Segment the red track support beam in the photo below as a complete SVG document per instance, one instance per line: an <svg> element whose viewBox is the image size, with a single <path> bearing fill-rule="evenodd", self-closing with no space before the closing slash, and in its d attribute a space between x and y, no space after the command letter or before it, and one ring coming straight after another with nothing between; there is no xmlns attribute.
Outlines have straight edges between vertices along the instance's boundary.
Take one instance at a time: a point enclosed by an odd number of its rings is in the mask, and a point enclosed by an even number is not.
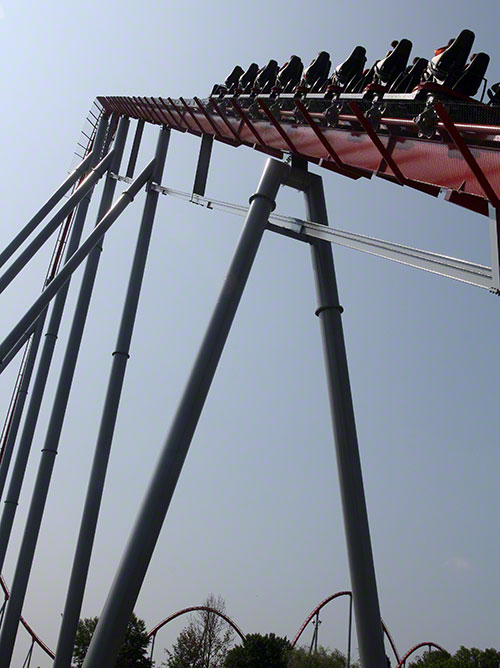
<svg viewBox="0 0 500 668"><path fill-rule="evenodd" d="M160 102L164 105L164 109L166 114L172 119L170 122L171 126L175 129L180 132L186 132L185 128L181 127L179 127L179 125L178 121L169 108L167 103L163 98L159 97Z"/></svg>
<svg viewBox="0 0 500 668"><path fill-rule="evenodd" d="M347 165L342 161L333 147L312 117L301 100L297 99L296 98L295 103L300 112L332 159L338 168L338 172L352 178L366 177L371 179L371 172ZM328 163L322 162L322 166L328 167Z"/></svg>
<svg viewBox="0 0 500 668"><path fill-rule="evenodd" d="M301 157L301 153L297 149L292 141L279 122L274 116L263 100L259 99L257 101L259 105L264 112L268 119L274 127L278 132L289 148L292 153Z"/></svg>
<svg viewBox="0 0 500 668"><path fill-rule="evenodd" d="M241 145L241 142L233 139L229 139L223 135L215 122L210 114L197 97L193 97L194 101L213 129L217 140L222 142L236 147Z"/></svg>
<svg viewBox="0 0 500 668"><path fill-rule="evenodd" d="M394 160L390 153L383 144L370 123L366 118L358 105L355 101L351 101L349 105L358 120L385 161L392 171L397 180L400 185L405 185L406 179Z"/></svg>
<svg viewBox="0 0 500 668"><path fill-rule="evenodd" d="M191 108L184 99L185 98L181 97L179 98L186 111L197 126L199 129L201 133L206 134L203 128L196 117Z"/></svg>
<svg viewBox="0 0 500 668"><path fill-rule="evenodd" d="M173 98L169 97L167 98L169 103L173 108L179 116L181 124L185 125L187 130L191 130L192 128L191 127L184 118L182 112L176 104L172 99Z"/></svg>
<svg viewBox="0 0 500 668"><path fill-rule="evenodd" d="M214 100L210 100L211 105L217 113L219 115L231 134L234 136L236 141L240 144L246 143L241 138L239 135L233 128L227 119L227 118L223 113L220 108Z"/></svg>
<svg viewBox="0 0 500 668"><path fill-rule="evenodd" d="M235 98L231 98L231 102L234 108L242 120L248 127L257 140L258 144L254 144L254 148L280 159L283 157L283 153L277 149L275 149L266 145L257 129L243 109L241 107Z"/></svg>
<svg viewBox="0 0 500 668"><path fill-rule="evenodd" d="M456 147L463 157L467 164L479 183L490 203L495 207L500 207L500 202L493 188L461 135L444 107L442 103L438 102L434 107L437 114Z"/></svg>

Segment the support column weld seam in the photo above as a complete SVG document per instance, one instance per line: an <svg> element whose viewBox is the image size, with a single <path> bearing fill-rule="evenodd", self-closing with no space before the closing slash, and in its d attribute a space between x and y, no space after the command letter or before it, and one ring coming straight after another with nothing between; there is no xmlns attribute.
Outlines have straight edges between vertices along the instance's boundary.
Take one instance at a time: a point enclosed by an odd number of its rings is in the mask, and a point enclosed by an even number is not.
<svg viewBox="0 0 500 668"><path fill-rule="evenodd" d="M319 316L323 311L328 310L338 310L341 315L344 311L344 308L340 305L326 305L318 307L315 311L315 315L319 317Z"/></svg>

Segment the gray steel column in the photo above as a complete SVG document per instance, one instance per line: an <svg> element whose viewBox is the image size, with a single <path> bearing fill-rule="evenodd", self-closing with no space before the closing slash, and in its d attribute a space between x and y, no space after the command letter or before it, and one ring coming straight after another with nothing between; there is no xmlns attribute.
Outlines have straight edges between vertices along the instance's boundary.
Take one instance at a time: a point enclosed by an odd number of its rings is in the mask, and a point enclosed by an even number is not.
<svg viewBox="0 0 500 668"><path fill-rule="evenodd" d="M386 668L386 662L379 604L358 446L341 315L331 244L325 241L311 242L311 249L318 304L316 313L320 320L334 434L348 554L360 657L362 668ZM321 177L309 174L310 181L304 190L308 220L328 225L326 206Z"/></svg>
<svg viewBox="0 0 500 668"><path fill-rule="evenodd" d="M241 297L279 188L289 170L288 165L272 160L268 160L256 193L251 198L249 211L229 270L178 409L123 556L84 662L84 668L100 668L114 664L160 532L186 456Z"/></svg>
<svg viewBox="0 0 500 668"><path fill-rule="evenodd" d="M23 382L24 388L21 389L20 398L17 403L14 416L0 467L0 498L2 498L10 461L20 422L37 352L47 313L46 308L39 317L35 329L35 334L31 343L29 355L33 357L33 364L28 361ZM77 249L81 235L92 192L91 190L81 202L76 213L66 255L67 258ZM108 124L109 116L104 116L100 122L96 133L93 152L88 156L89 160L85 159L78 169L78 176L83 176L81 168L92 169L99 161ZM30 403L30 409L33 403L38 403L38 409L41 402L41 396L37 398L37 392L34 387L33 399ZM0 572L2 571L4 555L1 548L1 540L2 531L0 522ZM54 330L53 316L51 317L49 331ZM47 344L47 332L42 353L42 357ZM61 307L61 316L66 295L63 296ZM43 394L45 384L37 391ZM3 364L3 371L8 364ZM35 421L39 415L37 410ZM36 372L38 378L40 371ZM22 438L19 447L21 447Z"/></svg>
<svg viewBox="0 0 500 668"><path fill-rule="evenodd" d="M28 355L22 379L11 420L6 437L4 452L0 464L0 498L2 497L12 455L20 424L37 355L46 318L47 310L45 310L38 320L35 331L29 345Z"/></svg>
<svg viewBox="0 0 500 668"><path fill-rule="evenodd" d="M2 572L5 556L9 541L34 435L51 363L70 283L69 279L57 294L51 314L33 387L32 395L28 408L19 444L12 474L0 522L0 572ZM92 195L91 190L78 206L67 247L65 256L66 260L76 251L79 245ZM94 144L95 149L92 162L98 163L106 133L107 122L99 125Z"/></svg>
<svg viewBox="0 0 500 668"><path fill-rule="evenodd" d="M73 210L76 206L95 185L108 169L114 158L113 152L116 148L107 154L85 179L77 189L60 209L42 229L39 233L4 272L0 277L0 293L4 291L12 281L32 258L50 237L61 223Z"/></svg>
<svg viewBox="0 0 500 668"><path fill-rule="evenodd" d="M100 257L101 247L97 245L89 254L82 281L54 401L25 528L14 576L11 593L7 606L0 636L0 656L7 666L11 659L21 613L30 574L56 455L85 324ZM119 125L110 172L118 173L126 139L129 123L128 118L122 118ZM97 221L102 218L111 205L116 184L116 180L108 174L101 199Z"/></svg>
<svg viewBox="0 0 500 668"><path fill-rule="evenodd" d="M159 194L156 190L150 188L146 199L126 296L108 384L85 503L57 646L54 668L67 668L71 666L73 649L86 583L109 458L133 331ZM170 136L170 129L164 126L160 133L155 158L155 165L150 181L160 185Z"/></svg>
<svg viewBox="0 0 500 668"><path fill-rule="evenodd" d="M75 169L33 217L0 254L0 268L8 260L41 222L52 209L62 198L66 193L87 170L93 162L95 158L95 150L93 150ZM107 124L109 117L107 115L99 122Z"/></svg>
<svg viewBox="0 0 500 668"><path fill-rule="evenodd" d="M19 339L25 336L27 331L33 328L35 322L44 309L94 248L99 244L104 235L145 185L149 179L154 166L154 158L143 170L128 188L123 192L109 211L68 260L42 293L34 302L7 336L0 345L0 374L3 370L2 360L8 359L12 351L17 347Z"/></svg>

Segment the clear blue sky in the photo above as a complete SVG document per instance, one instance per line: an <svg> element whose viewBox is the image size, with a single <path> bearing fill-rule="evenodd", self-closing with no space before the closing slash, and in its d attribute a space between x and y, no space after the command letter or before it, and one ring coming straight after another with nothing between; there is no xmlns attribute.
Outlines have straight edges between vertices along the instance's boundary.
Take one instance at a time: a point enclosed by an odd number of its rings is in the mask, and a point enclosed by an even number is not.
<svg viewBox="0 0 500 668"><path fill-rule="evenodd" d="M453 651L460 645L498 646L499 548L498 528L500 300L487 292L341 248L334 247L382 612L401 652L420 640L435 640ZM308 248L297 242L266 233L136 608L149 627L179 608L199 603L211 592L225 596L229 613L244 631L274 632L292 637L309 611L326 595L350 587L318 323ZM385 52L393 38L411 38L415 55L427 56L466 26L476 31L476 48L490 53L489 83L500 80L497 0L397 3L389 0L320 2L165 2L118 0L78 2L2 2L0 8L2 63L1 198L3 206L2 243L6 243L65 176L87 111L97 94L203 96L235 66L298 54L307 62L323 48L339 63L357 43L365 45L371 62ZM240 229L241 219L161 198L114 444L83 613L88 616L99 614L138 507L212 309ZM49 645L55 645L118 323L142 204L140 198L107 236L24 612ZM324 173L331 225L489 264L488 220L424 195L383 182L353 182ZM265 158L248 150L216 146L208 188L210 196L244 204L256 186ZM3 332L7 331L40 290L50 248L3 294ZM192 186L198 139L174 133L163 183L187 191ZM48 390L4 575L10 583L53 395ZM345 650L346 602L325 609L319 642ZM302 199L293 192L281 192L277 212L303 216ZM71 316L68 309L50 382L54 389ZM0 382L0 398L6 407L15 373L14 364ZM157 638L157 659L182 626L182 622ZM149 159L157 130L148 130L140 160ZM20 633L19 657L28 644ZM71 292L73 305L80 272Z"/></svg>

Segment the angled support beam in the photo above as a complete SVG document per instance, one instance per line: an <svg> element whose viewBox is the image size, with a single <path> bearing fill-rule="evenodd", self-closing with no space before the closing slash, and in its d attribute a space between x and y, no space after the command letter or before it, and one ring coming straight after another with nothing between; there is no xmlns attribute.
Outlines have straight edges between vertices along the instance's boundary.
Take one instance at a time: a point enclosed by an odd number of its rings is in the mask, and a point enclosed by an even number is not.
<svg viewBox="0 0 500 668"><path fill-rule="evenodd" d="M256 193L252 196L250 208L228 272L229 279L224 283L183 395L137 518L83 664L84 668L100 668L114 665L128 623L145 576L187 454L245 286L279 188L290 168L282 162L268 160Z"/></svg>
<svg viewBox="0 0 500 668"><path fill-rule="evenodd" d="M311 243L311 251L318 305L315 313L320 321L334 435L348 555L361 664L363 668L386 668L386 661L376 580L361 467L347 360L341 316L343 309L340 304L331 244L318 240ZM301 170L293 170L287 184L304 192L308 220L323 226L328 227L327 210L321 177Z"/></svg>
<svg viewBox="0 0 500 668"><path fill-rule="evenodd" d="M397 181L401 185L405 185L406 179L390 153L383 144L370 123L363 113L359 106L355 101L351 101L349 105L356 117L384 160L391 169Z"/></svg>
<svg viewBox="0 0 500 668"><path fill-rule="evenodd" d="M88 170L93 163L95 157L92 151L75 169L65 180L61 185L25 226L0 254L0 267L4 265L21 245L43 220L47 215L69 190ZM110 119L106 115L106 122Z"/></svg>
<svg viewBox="0 0 500 668"><path fill-rule="evenodd" d="M473 155L467 144L456 127L442 103L438 102L434 108L443 125L450 136L458 151L459 151L477 180L491 204L495 207L500 207L500 201L495 192L492 186Z"/></svg>
<svg viewBox="0 0 500 668"><path fill-rule="evenodd" d="M103 236L148 181L154 165L153 159L127 189L121 195L109 211L101 220L74 254L69 258L56 276L32 305L9 334L0 345L0 374L2 371L1 362L16 344L18 340L34 323L43 310L85 259L92 249L99 244Z"/></svg>
<svg viewBox="0 0 500 668"><path fill-rule="evenodd" d="M66 217L76 206L92 189L95 185L102 177L107 170L113 158L114 150L111 150L106 156L90 173L73 194L39 233L33 240L0 277L0 293L4 291L6 288L55 231L60 224Z"/></svg>
<svg viewBox="0 0 500 668"><path fill-rule="evenodd" d="M56 658L52 668L67 668L71 663L74 645L87 578L112 442L130 349L132 337L158 200L159 192L149 188L145 203L117 339L115 350L112 355L112 364L91 471L65 605L56 651ZM158 141L155 157L155 165L150 180L155 183L161 182L170 135L170 128L163 126Z"/></svg>

